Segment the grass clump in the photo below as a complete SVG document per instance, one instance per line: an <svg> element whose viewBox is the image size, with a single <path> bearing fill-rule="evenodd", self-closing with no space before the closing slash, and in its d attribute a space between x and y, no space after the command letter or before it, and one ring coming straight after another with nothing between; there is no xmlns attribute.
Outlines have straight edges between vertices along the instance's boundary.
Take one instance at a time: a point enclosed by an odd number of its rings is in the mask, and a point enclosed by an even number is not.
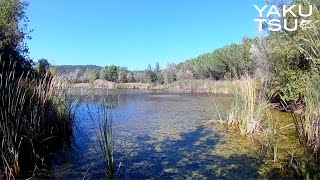
<svg viewBox="0 0 320 180"><path fill-rule="evenodd" d="M113 119L112 112L109 113L108 105L106 101L107 100L102 100L101 103L101 113L99 114L99 118L100 126L99 124L100 130L100 148L103 150L106 164L106 168L105 172L107 176L108 179L114 179L115 175L114 161L113 158L113 149L112 134L113 136L112 125Z"/></svg>

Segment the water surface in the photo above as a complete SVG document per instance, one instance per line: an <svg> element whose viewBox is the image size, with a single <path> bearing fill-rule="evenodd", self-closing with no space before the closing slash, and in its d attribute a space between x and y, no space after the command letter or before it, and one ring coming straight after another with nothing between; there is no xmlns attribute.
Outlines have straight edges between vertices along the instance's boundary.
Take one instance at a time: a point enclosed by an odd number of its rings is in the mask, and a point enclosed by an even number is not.
<svg viewBox="0 0 320 180"><path fill-rule="evenodd" d="M227 129L223 126L213 126L210 120L216 121L226 116L231 104L231 98L226 95L216 95L212 97L207 94L184 94L139 90L106 90L96 89L89 93L95 99L109 95L108 101L112 104L114 129L114 154L115 162L119 167L117 175L119 179L175 179L198 178L202 179L223 178L241 179L246 178L260 178L259 171L262 161L255 153L256 149L250 139L241 136L236 132ZM55 178L104 178L102 154L98 145L97 134L98 122L93 120L97 115L97 105L90 96L82 99L75 110L76 121L71 143L55 154L52 163L52 173ZM230 146L230 141L238 146Z"/></svg>

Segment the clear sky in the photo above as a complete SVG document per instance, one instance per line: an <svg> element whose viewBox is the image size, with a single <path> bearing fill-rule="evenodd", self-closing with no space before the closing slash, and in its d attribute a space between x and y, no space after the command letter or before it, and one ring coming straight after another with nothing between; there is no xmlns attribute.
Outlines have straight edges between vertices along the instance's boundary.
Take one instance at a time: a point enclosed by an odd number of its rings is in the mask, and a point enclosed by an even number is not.
<svg viewBox="0 0 320 180"><path fill-rule="evenodd" d="M57 65L93 64L102 66L114 64L127 67L132 70L145 69L149 63L154 66L157 61L162 67L168 62L180 62L206 52L210 52L214 49L233 42L240 42L243 36L253 37L257 32L257 24L252 20L258 16L258 11L252 6L256 4L260 5L265 4L263 0L147 0L31 0L27 12L30 21L29 28L34 30L31 34L33 40L27 41L30 51L30 57L36 60L40 58L47 58L52 64Z"/></svg>

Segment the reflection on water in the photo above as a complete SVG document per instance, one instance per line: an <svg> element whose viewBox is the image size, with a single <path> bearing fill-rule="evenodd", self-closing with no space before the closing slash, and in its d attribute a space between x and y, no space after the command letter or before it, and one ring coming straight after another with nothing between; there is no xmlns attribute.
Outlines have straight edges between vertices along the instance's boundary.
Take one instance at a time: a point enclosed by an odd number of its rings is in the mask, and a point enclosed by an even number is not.
<svg viewBox="0 0 320 180"><path fill-rule="evenodd" d="M115 140L114 144L115 152L115 162L118 166L121 161L118 178L123 179L166 179L176 178L180 179L191 178L225 178L259 178L258 169L262 161L253 153L254 149L252 143L248 139L241 137L236 133L229 133L222 127L207 125L209 119L217 119L215 108L211 108L212 99L206 94L173 94L161 92L134 90L109 91L109 101L112 105L115 116L114 120ZM91 98L84 98L75 110L76 120L71 144L55 154L52 163L53 176L57 178L104 178L102 156L98 147L97 134L98 122L92 121L89 114L89 109L95 120L97 107ZM215 95L214 100L222 116L225 116L230 106L230 97L223 95ZM106 90L94 90L94 98L107 95ZM231 140L243 148L239 150L225 146ZM226 155L224 151L232 151Z"/></svg>

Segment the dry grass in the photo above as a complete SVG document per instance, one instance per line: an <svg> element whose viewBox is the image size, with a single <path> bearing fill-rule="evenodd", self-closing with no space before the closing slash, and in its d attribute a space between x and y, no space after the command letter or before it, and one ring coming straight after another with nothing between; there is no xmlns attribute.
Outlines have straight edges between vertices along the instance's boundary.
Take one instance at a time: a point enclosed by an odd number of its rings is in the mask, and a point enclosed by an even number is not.
<svg viewBox="0 0 320 180"><path fill-rule="evenodd" d="M151 84L147 83L118 83L117 85L116 83L114 88L117 89L149 89L151 88Z"/></svg>
<svg viewBox="0 0 320 180"><path fill-rule="evenodd" d="M199 93L203 93L208 92L206 93L225 94L229 94L230 92L230 88L235 84L240 83L240 81L226 81L228 80L223 81L205 80L185 80L183 81L177 81L170 84L161 86L159 89L166 89L169 91L178 92L185 93L183 92Z"/></svg>

